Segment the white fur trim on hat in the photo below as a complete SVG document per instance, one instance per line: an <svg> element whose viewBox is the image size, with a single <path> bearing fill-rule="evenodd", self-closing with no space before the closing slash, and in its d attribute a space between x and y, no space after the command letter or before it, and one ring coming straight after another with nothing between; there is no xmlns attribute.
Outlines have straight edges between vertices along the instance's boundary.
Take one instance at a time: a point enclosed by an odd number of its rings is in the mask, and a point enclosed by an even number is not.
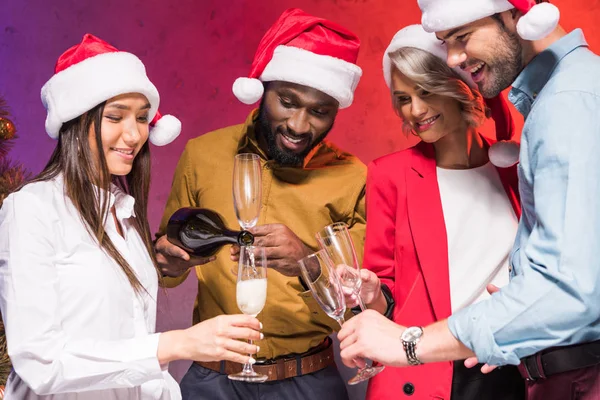
<svg viewBox="0 0 600 400"><path fill-rule="evenodd" d="M238 100L245 104L252 104L257 102L262 96L264 92L264 87L262 82L257 79L244 77L240 77L235 80L233 85L232 90L234 94Z"/></svg>
<svg viewBox="0 0 600 400"><path fill-rule="evenodd" d="M149 121L153 119L159 105L159 95L156 88L147 77L144 65L137 57L130 53L124 52L112 52L97 55L86 59L56 74L42 87L41 98L44 105L47 110L46 131L54 139L58 138L59 130L63 124L83 114L103 102L117 95L128 93L139 93L145 95L151 106L148 116Z"/></svg>
<svg viewBox="0 0 600 400"><path fill-rule="evenodd" d="M501 168L507 168L517 163L519 160L520 145L514 141L498 141L492 145L488 151L488 155L491 162L494 165Z"/></svg>
<svg viewBox="0 0 600 400"><path fill-rule="evenodd" d="M275 50L272 58L267 65L260 77L262 82L275 81L282 81L294 83L310 87L326 93L338 101L340 108L346 108L352 104L354 92L362 74L362 69L355 64L334 57L316 54L300 48L280 45Z"/></svg>
<svg viewBox="0 0 600 400"><path fill-rule="evenodd" d="M506 0L417 0L422 13L422 24L424 29L429 32L438 32L459 27L489 16L512 9L514 6Z"/></svg>
<svg viewBox="0 0 600 400"><path fill-rule="evenodd" d="M391 88L392 63L389 54L401 48L408 47L416 48L432 54L445 62L447 58L447 47L432 33L426 32L421 25L411 25L402 29L396 33L384 53L383 60L383 69L384 79L388 88ZM475 89L476 85L472 80L471 75L457 67L453 70L471 87Z"/></svg>
<svg viewBox="0 0 600 400"><path fill-rule="evenodd" d="M180 120L175 117L171 115L163 115L150 130L149 139L151 143L157 146L163 146L168 144L175 140L179 135L181 131L181 124Z"/></svg>
<svg viewBox="0 0 600 400"><path fill-rule="evenodd" d="M560 13L557 7L549 3L539 3L534 6L524 15L520 18L517 24L517 31L520 37L526 40L538 40L547 36L557 27L560 17Z"/></svg>

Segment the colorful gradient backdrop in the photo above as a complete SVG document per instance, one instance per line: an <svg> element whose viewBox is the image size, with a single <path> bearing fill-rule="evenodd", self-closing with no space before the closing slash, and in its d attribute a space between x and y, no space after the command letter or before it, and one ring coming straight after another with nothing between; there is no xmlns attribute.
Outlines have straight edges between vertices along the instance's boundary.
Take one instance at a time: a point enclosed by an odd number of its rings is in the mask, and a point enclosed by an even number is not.
<svg viewBox="0 0 600 400"><path fill-rule="evenodd" d="M399 120L391 110L389 96L381 75L381 56L392 36L402 26L419 22L420 14L415 0L180 0L176 1L106 0L102 1L78 0L3 0L0 4L0 91L11 107L20 137L10 155L36 173L45 165L55 144L44 132L45 111L40 101L40 88L51 75L57 58L64 50L80 41L84 33L90 32L127 51L133 52L144 61L150 77L161 92L161 112L176 114L183 123L182 136L170 146L152 149L154 162L149 218L153 229L158 225L169 190L174 168L187 140L217 128L242 122L251 108L240 103L231 94L231 85L235 78L247 74L256 46L262 35L284 9L294 6L333 20L355 31L363 42L358 62L364 72L352 107L341 112L330 136L339 146L358 155L365 163L381 155L410 146L415 141L401 133ZM600 50L600 0L555 0L562 13L561 23L568 30L582 26L592 49ZM167 302L161 297L160 329L188 326L196 288L192 278L181 287L169 292ZM180 362L172 367L178 378L185 369L185 364ZM523 120L516 114L519 130Z"/></svg>

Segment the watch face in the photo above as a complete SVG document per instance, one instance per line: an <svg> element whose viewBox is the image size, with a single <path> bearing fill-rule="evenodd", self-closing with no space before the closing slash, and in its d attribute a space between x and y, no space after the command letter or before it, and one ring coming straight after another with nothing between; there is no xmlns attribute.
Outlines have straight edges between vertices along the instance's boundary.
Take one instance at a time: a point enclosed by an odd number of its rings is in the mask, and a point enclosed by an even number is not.
<svg viewBox="0 0 600 400"><path fill-rule="evenodd" d="M402 340L408 342L413 342L417 340L421 337L423 332L422 328L418 327L409 327L403 332L402 336Z"/></svg>

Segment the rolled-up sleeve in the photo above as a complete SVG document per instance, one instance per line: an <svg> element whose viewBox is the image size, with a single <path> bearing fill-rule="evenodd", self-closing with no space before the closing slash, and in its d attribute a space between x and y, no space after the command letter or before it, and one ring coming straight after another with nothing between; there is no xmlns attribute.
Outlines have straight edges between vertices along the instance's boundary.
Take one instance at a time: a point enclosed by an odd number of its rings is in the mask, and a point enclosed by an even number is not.
<svg viewBox="0 0 600 400"><path fill-rule="evenodd" d="M56 251L55 245L57 217L52 215L39 198L26 192L20 192L7 198L0 211L0 307L4 319L9 353L15 372L38 395L133 387L153 379L162 379L162 372L157 357L159 333L125 340L106 341L74 338L62 329L62 319L59 299L60 283L55 263Z"/></svg>
<svg viewBox="0 0 600 400"><path fill-rule="evenodd" d="M597 340L600 335L600 303L597 298L600 291L600 209L598 202L600 196L600 99L591 93L579 92L563 92L544 98L529 116L523 138L521 153L520 182L525 214L522 218L512 260L516 273L510 284L487 300L464 309L450 317L449 326L454 336L476 353L479 360L495 365L518 364L519 359L549 347ZM531 212L527 215L527 196L531 205Z"/></svg>

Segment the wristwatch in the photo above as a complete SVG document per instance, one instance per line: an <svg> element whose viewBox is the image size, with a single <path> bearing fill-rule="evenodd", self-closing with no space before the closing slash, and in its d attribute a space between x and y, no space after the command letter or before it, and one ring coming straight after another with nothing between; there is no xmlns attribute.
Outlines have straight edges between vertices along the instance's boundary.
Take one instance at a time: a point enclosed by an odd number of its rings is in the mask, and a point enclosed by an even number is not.
<svg viewBox="0 0 600 400"><path fill-rule="evenodd" d="M408 363L412 366L417 365L423 364L418 358L416 354L416 345L420 340L423 334L423 328L414 326L413 327L409 327L402 333L401 338L402 343L405 351Z"/></svg>

